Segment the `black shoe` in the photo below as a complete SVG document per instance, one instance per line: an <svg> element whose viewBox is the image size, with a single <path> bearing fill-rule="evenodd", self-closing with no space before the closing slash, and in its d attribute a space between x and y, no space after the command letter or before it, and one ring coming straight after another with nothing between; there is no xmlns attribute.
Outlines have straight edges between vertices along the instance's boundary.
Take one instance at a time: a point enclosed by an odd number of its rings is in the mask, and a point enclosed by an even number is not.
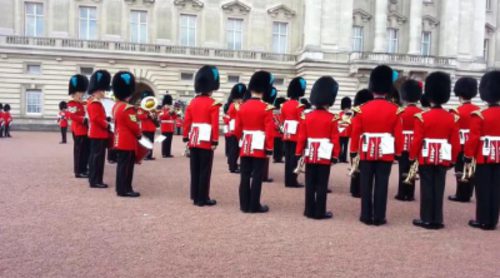
<svg viewBox="0 0 500 278"><path fill-rule="evenodd" d="M140 193L139 192L129 191L131 192L123 193L117 193L118 196L123 197L139 197L140 195Z"/></svg>
<svg viewBox="0 0 500 278"><path fill-rule="evenodd" d="M283 161L281 160L273 160L273 163L283 163Z"/></svg>
<svg viewBox="0 0 500 278"><path fill-rule="evenodd" d="M78 174L75 174L75 178L88 178L88 174L82 173Z"/></svg>
<svg viewBox="0 0 500 278"><path fill-rule="evenodd" d="M143 160L148 161L156 160L156 158L152 157L150 158L146 158Z"/></svg>
<svg viewBox="0 0 500 278"><path fill-rule="evenodd" d="M481 228L483 230L491 230L489 231L494 230L496 229L496 225L482 225Z"/></svg>
<svg viewBox="0 0 500 278"><path fill-rule="evenodd" d="M468 223L468 225L474 228L481 228L484 226L475 220L470 220Z"/></svg>
<svg viewBox="0 0 500 278"><path fill-rule="evenodd" d="M234 170L230 170L230 173L238 174L241 173L240 169L236 169Z"/></svg>
<svg viewBox="0 0 500 278"><path fill-rule="evenodd" d="M114 160L108 160L108 163L111 164L115 164L118 162Z"/></svg>
<svg viewBox="0 0 500 278"><path fill-rule="evenodd" d="M400 201L406 201L406 197L405 199L404 197L400 195L397 195L393 198Z"/></svg>
<svg viewBox="0 0 500 278"><path fill-rule="evenodd" d="M325 219L329 219L333 218L333 216L332 212L328 211L322 216L318 217L315 218L319 220Z"/></svg>
<svg viewBox="0 0 500 278"><path fill-rule="evenodd" d="M257 213L267 213L269 211L269 207L266 205L262 205L256 210L252 212Z"/></svg>
<svg viewBox="0 0 500 278"><path fill-rule="evenodd" d="M267 183L272 183L275 181L271 178L267 178L269 179L262 180L262 182Z"/></svg>
<svg viewBox="0 0 500 278"><path fill-rule="evenodd" d="M388 222L384 219L380 220L374 220L373 223L375 226L381 226L386 224Z"/></svg>
<svg viewBox="0 0 500 278"><path fill-rule="evenodd" d="M58 144L66 144L66 142L61 142Z"/></svg>
<svg viewBox="0 0 500 278"><path fill-rule="evenodd" d="M372 225L374 224L372 219L361 219L360 217L360 222L361 222L367 225Z"/></svg>
<svg viewBox="0 0 500 278"><path fill-rule="evenodd" d="M203 203L207 206L213 206L217 204L216 200L210 199L207 200Z"/></svg>
<svg viewBox="0 0 500 278"><path fill-rule="evenodd" d="M193 202L194 205L200 207L201 207L205 206L205 202Z"/></svg>
<svg viewBox="0 0 500 278"><path fill-rule="evenodd" d="M431 228L431 224L420 219L414 219L413 221L413 225L427 229L430 229Z"/></svg>
<svg viewBox="0 0 500 278"><path fill-rule="evenodd" d="M470 200L467 200L459 198L455 195L451 195L453 196L448 196L448 200L456 202L460 202L465 203L470 202Z"/></svg>
<svg viewBox="0 0 500 278"><path fill-rule="evenodd" d="M410 196L406 198L406 201L410 202L415 201L415 198L412 196Z"/></svg>
<svg viewBox="0 0 500 278"><path fill-rule="evenodd" d="M302 188L305 186L301 184L296 183L298 184L287 186L285 187L294 188Z"/></svg>
<svg viewBox="0 0 500 278"><path fill-rule="evenodd" d="M361 198L361 195L359 194L352 194L350 195L354 198Z"/></svg>
<svg viewBox="0 0 500 278"><path fill-rule="evenodd" d="M431 223L430 226L430 228L436 230L442 229L446 226L444 224L440 223Z"/></svg>
<svg viewBox="0 0 500 278"><path fill-rule="evenodd" d="M93 185L90 185L91 188L108 188L108 185L106 184L97 184Z"/></svg>
<svg viewBox="0 0 500 278"><path fill-rule="evenodd" d="M328 187L327 192L328 194L334 192L329 188Z"/></svg>

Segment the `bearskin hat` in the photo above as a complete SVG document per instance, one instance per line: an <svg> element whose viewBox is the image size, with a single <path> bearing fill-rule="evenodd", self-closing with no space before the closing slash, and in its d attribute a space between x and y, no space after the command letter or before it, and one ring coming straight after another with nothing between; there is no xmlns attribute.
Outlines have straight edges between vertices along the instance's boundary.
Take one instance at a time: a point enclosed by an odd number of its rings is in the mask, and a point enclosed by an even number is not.
<svg viewBox="0 0 500 278"><path fill-rule="evenodd" d="M438 71L432 73L426 78L425 85L425 94L430 102L435 104L440 105L444 104L449 101L451 92L451 80L450 75L444 72Z"/></svg>
<svg viewBox="0 0 500 278"><path fill-rule="evenodd" d="M345 97L341 99L341 110L350 109L352 105L352 101L350 97Z"/></svg>
<svg viewBox="0 0 500 278"><path fill-rule="evenodd" d="M217 67L208 65L205 65L199 69L195 76L194 84L195 92L199 94L202 93L206 93L218 90L220 85L220 77L219 72Z"/></svg>
<svg viewBox="0 0 500 278"><path fill-rule="evenodd" d="M275 100L273 105L277 108L280 109L282 104L286 102L286 98L284 97L277 97Z"/></svg>
<svg viewBox="0 0 500 278"><path fill-rule="evenodd" d="M113 77L112 82L112 87L115 97L120 100L124 100L129 97L134 93L135 89L135 79L134 75L130 72L126 71L121 71L116 73Z"/></svg>
<svg viewBox="0 0 500 278"><path fill-rule="evenodd" d="M1 102L0 104L0 110L4 109L3 108L3 104Z"/></svg>
<svg viewBox="0 0 500 278"><path fill-rule="evenodd" d="M65 101L61 101L59 104L59 110L67 109L67 103Z"/></svg>
<svg viewBox="0 0 500 278"><path fill-rule="evenodd" d="M261 93L263 94L270 93L274 82L274 78L272 74L270 72L264 71L259 71L255 73L252 76L248 85L248 90L254 92Z"/></svg>
<svg viewBox="0 0 500 278"><path fill-rule="evenodd" d="M167 95L164 95L162 102L162 106L168 105L171 106L173 102L173 99L171 95L169 94L165 94Z"/></svg>
<svg viewBox="0 0 500 278"><path fill-rule="evenodd" d="M10 105L9 104L5 104L3 108L5 112L9 112L11 109Z"/></svg>
<svg viewBox="0 0 500 278"><path fill-rule="evenodd" d="M365 103L374 99L374 97L372 93L367 89L362 89L356 93L354 100L354 106L359 106Z"/></svg>
<svg viewBox="0 0 500 278"><path fill-rule="evenodd" d="M420 103L423 108L427 108L431 107L431 105L429 101L427 96L424 94L423 94L420 100Z"/></svg>
<svg viewBox="0 0 500 278"><path fill-rule="evenodd" d="M88 88L89 84L88 78L85 76L80 74L76 74L71 77L69 81L69 85L68 94L71 95L77 92L86 92Z"/></svg>
<svg viewBox="0 0 500 278"><path fill-rule="evenodd" d="M454 88L454 92L457 97L461 97L465 100L469 100L473 98L477 95L478 87L478 83L476 79L471 77L462 77L456 81Z"/></svg>
<svg viewBox="0 0 500 278"><path fill-rule="evenodd" d="M90 79L90 81L88 89L88 94L92 94L96 91L109 91L110 89L111 76L109 72L105 70L96 70L92 75Z"/></svg>
<svg viewBox="0 0 500 278"><path fill-rule="evenodd" d="M481 78L479 90L481 99L490 104L496 103L500 101L500 70L494 70L496 71L491 71L487 73Z"/></svg>
<svg viewBox="0 0 500 278"><path fill-rule="evenodd" d="M369 81L369 88L371 92L378 94L389 94L393 89L393 75L394 75L393 71L389 66L385 65L380 65L372 70Z"/></svg>
<svg viewBox="0 0 500 278"><path fill-rule="evenodd" d="M311 92L310 99L311 103L317 107L328 106L332 106L334 103L338 92L339 86L337 82L333 78L329 76L323 76L318 79L313 86Z"/></svg>
<svg viewBox="0 0 500 278"><path fill-rule="evenodd" d="M246 90L246 85L242 83L237 83L239 84L234 85L230 92L229 99L227 99L231 102L235 100L236 99L243 99Z"/></svg>
<svg viewBox="0 0 500 278"><path fill-rule="evenodd" d="M274 102L278 94L278 92L276 88L274 87L270 87L272 88L268 91L270 92L266 92L263 97L263 101L267 103L272 105Z"/></svg>
<svg viewBox="0 0 500 278"><path fill-rule="evenodd" d="M292 79L288 87L287 92L287 97L291 98L292 99L297 99L304 96L305 94L306 87L307 83L305 79L301 77L297 77L293 79Z"/></svg>
<svg viewBox="0 0 500 278"><path fill-rule="evenodd" d="M402 84L400 88L400 96L403 101L406 101L412 103L418 102L421 98L422 94L422 87L421 82L415 80L409 79Z"/></svg>
<svg viewBox="0 0 500 278"><path fill-rule="evenodd" d="M301 98L299 101L304 107L305 110L311 109L312 107L312 106L308 99L306 98Z"/></svg>

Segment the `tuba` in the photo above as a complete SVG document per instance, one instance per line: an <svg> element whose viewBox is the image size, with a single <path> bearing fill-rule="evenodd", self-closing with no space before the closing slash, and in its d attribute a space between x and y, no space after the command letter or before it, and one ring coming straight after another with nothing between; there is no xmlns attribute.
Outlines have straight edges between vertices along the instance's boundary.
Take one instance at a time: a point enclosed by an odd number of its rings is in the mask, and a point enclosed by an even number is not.
<svg viewBox="0 0 500 278"><path fill-rule="evenodd" d="M151 112L155 111L159 104L158 100L153 96L148 96L141 100L140 105L140 106L143 110Z"/></svg>
<svg viewBox="0 0 500 278"><path fill-rule="evenodd" d="M405 175L402 176L406 176L406 177L403 182L405 184L412 185L415 180L417 180L418 169L419 165L418 161L415 161L411 166L408 173Z"/></svg>

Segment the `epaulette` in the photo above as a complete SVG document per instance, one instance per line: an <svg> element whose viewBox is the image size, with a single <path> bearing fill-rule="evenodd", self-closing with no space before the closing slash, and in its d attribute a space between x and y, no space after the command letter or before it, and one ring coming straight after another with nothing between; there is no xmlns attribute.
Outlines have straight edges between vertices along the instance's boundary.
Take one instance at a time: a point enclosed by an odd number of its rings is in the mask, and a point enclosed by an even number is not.
<svg viewBox="0 0 500 278"><path fill-rule="evenodd" d="M423 116L424 115L422 114L426 112L423 112L415 114L416 115L414 116L422 122L424 122Z"/></svg>
<svg viewBox="0 0 500 278"><path fill-rule="evenodd" d="M272 105L270 105L268 104L266 108L266 111L274 110L276 107Z"/></svg>
<svg viewBox="0 0 500 278"><path fill-rule="evenodd" d="M240 107L240 104L239 103L235 103L234 106L235 110L238 111L239 111Z"/></svg>
<svg viewBox="0 0 500 278"><path fill-rule="evenodd" d="M214 101L212 105L213 106L222 106L223 105L222 102L215 100Z"/></svg>
<svg viewBox="0 0 500 278"><path fill-rule="evenodd" d="M338 114L334 113L333 114L332 122L340 120L340 116Z"/></svg>
<svg viewBox="0 0 500 278"><path fill-rule="evenodd" d="M359 114L363 113L362 112L360 106L354 106L356 107L352 107L351 110L356 113Z"/></svg>
<svg viewBox="0 0 500 278"><path fill-rule="evenodd" d="M479 117L484 120L484 116L482 115L482 111L486 110L484 109L480 109L482 110L477 110L471 113L471 115L474 115Z"/></svg>
<svg viewBox="0 0 500 278"><path fill-rule="evenodd" d="M398 115L399 115L405 111L405 108L403 107L399 107L396 113Z"/></svg>
<svg viewBox="0 0 500 278"><path fill-rule="evenodd" d="M457 115L454 115L454 120L456 124L460 119L461 118Z"/></svg>
<svg viewBox="0 0 500 278"><path fill-rule="evenodd" d="M299 108L304 107L304 103L303 105L302 103L298 105L297 108Z"/></svg>
<svg viewBox="0 0 500 278"><path fill-rule="evenodd" d="M453 108L452 109L451 107L450 112L454 113L459 114L458 108L456 107Z"/></svg>
<svg viewBox="0 0 500 278"><path fill-rule="evenodd" d="M130 104L126 104L124 110L131 109L129 108L134 108L134 106Z"/></svg>
<svg viewBox="0 0 500 278"><path fill-rule="evenodd" d="M306 118L304 113L302 113L300 117L302 119L300 120L305 120Z"/></svg>

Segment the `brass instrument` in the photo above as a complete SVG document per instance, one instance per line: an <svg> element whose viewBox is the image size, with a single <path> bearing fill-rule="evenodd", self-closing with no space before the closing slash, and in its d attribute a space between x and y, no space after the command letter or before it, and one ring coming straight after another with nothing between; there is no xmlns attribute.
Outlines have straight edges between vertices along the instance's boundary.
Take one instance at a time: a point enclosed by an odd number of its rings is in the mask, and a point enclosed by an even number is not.
<svg viewBox="0 0 500 278"><path fill-rule="evenodd" d="M359 173L360 172L359 167L360 160L359 153L357 156L352 159L351 163L351 167L348 175L351 177L353 177Z"/></svg>
<svg viewBox="0 0 500 278"><path fill-rule="evenodd" d="M190 155L190 151L189 144L186 144L183 154L184 157L188 157L189 159Z"/></svg>
<svg viewBox="0 0 500 278"><path fill-rule="evenodd" d="M305 155L304 155L302 156L301 156L298 162L298 164L296 168L295 168L293 173L297 175L300 175L301 173L305 173L305 164L306 166L305 159Z"/></svg>
<svg viewBox="0 0 500 278"><path fill-rule="evenodd" d="M151 112L155 111L159 104L158 100L154 97L152 96L148 96L141 100L140 105L141 108L146 111Z"/></svg>
<svg viewBox="0 0 500 278"><path fill-rule="evenodd" d="M471 180L474 176L476 169L477 164L475 159L473 159L471 163L467 163L464 165L463 172L461 173L456 173L461 176L460 177L459 181L465 183L471 181Z"/></svg>
<svg viewBox="0 0 500 278"><path fill-rule="evenodd" d="M402 176L406 176L405 180L402 182L405 184L412 185L415 180L417 180L418 169L419 165L418 161L415 161L411 166L408 173L405 175Z"/></svg>

